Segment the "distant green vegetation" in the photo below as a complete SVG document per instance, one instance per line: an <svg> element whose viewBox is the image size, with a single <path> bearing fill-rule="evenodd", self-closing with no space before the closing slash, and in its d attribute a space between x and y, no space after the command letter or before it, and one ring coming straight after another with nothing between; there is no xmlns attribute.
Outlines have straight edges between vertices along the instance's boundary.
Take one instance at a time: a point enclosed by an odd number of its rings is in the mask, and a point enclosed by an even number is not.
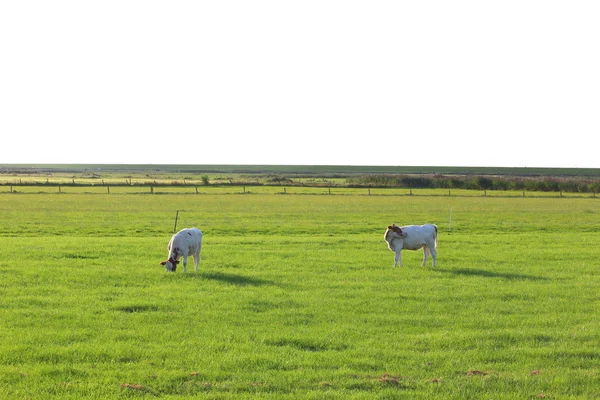
<svg viewBox="0 0 600 400"><path fill-rule="evenodd" d="M501 175L524 176L563 176L600 177L600 168L538 168L516 167L456 167L434 166L366 166L344 165L198 165L119 164L0 164L0 172L12 172L51 174L69 173L74 174L85 172L98 174L113 173L151 174L174 174L179 175L188 173L195 174L231 174L235 175L246 174L255 175L266 174L299 176L326 176L339 175L344 176L360 174L436 174L459 175Z"/></svg>
<svg viewBox="0 0 600 400"><path fill-rule="evenodd" d="M600 227L600 202L591 198L531 198L447 197L444 191L429 190L429 196L305 195L292 196L219 194L151 196L123 194L0 194L0 318L0 399L113 399L117 398L284 399L488 399L588 399L600 397L600 308L597 246ZM393 268L393 254L382 241L385 227L393 222L401 224L432 222L439 226L438 268L420 267L422 252L404 252L404 268ZM180 210L178 227L199 226L205 233L200 272L167 274L158 263L165 258L176 209ZM454 218L449 233L449 210Z"/></svg>
<svg viewBox="0 0 600 400"><path fill-rule="evenodd" d="M451 189L516 191L521 190L543 192L600 193L600 178L562 177L535 177L463 175L459 176L447 175L401 175L389 174L385 175L377 174L375 175L364 175L347 179L348 184L354 186L396 187L419 188L442 188Z"/></svg>
<svg viewBox="0 0 600 400"><path fill-rule="evenodd" d="M600 193L600 169L493 168L440 167L340 166L280 166L258 165L6 165L0 165L0 186L104 186L193 187L214 185L245 186L362 187L367 188L448 189L577 193Z"/></svg>

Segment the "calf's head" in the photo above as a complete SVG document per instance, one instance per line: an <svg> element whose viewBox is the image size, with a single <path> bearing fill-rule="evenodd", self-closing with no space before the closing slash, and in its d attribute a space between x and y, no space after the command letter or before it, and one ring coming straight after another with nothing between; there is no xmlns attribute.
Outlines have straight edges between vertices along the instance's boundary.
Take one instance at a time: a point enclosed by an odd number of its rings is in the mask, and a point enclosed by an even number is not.
<svg viewBox="0 0 600 400"><path fill-rule="evenodd" d="M161 262L161 265L165 266L166 271L173 272L174 272L176 271L177 263L178 265L180 261L173 258L169 258L168 260Z"/></svg>
<svg viewBox="0 0 600 400"><path fill-rule="evenodd" d="M392 225L387 227L384 237L386 241L390 241L394 239L394 238L405 237L407 236L407 234L401 230L401 228L394 224Z"/></svg>

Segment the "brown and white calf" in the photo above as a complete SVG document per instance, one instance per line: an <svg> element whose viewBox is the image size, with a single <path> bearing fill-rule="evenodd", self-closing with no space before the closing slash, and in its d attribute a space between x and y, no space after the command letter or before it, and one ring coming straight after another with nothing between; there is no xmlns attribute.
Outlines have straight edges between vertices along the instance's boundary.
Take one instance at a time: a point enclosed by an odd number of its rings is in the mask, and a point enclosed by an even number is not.
<svg viewBox="0 0 600 400"><path fill-rule="evenodd" d="M437 245L437 238L438 230L437 226L433 224L417 225L412 225L400 227L394 224L387 227L384 238L388 245L389 249L395 253L395 259L394 268L398 265L402 266L401 254L401 250L405 249L410 250L417 250L423 247L424 253L424 257L422 266L426 265L429 253L431 254L433 267L436 267Z"/></svg>
<svg viewBox="0 0 600 400"><path fill-rule="evenodd" d="M200 255L202 243L202 232L197 228L186 228L173 235L168 245L169 255L169 259L160 263L165 267L167 271L175 272L176 268L180 258L183 257L184 272L187 272L187 256L194 256L195 270L198 271L198 265L200 261Z"/></svg>

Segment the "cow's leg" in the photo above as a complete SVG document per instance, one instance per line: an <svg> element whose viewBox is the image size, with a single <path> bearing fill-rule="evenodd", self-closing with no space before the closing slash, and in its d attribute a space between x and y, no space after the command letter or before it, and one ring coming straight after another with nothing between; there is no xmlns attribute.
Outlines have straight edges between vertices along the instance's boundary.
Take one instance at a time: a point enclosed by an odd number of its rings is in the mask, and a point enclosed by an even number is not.
<svg viewBox="0 0 600 400"><path fill-rule="evenodd" d="M194 255L194 268L197 272L198 270L198 265L200 262L200 252L196 252Z"/></svg>
<svg viewBox="0 0 600 400"><path fill-rule="evenodd" d="M183 257L183 261L184 273L188 272L187 271L186 267L187 265L187 255L184 255Z"/></svg>
<svg viewBox="0 0 600 400"><path fill-rule="evenodd" d="M435 267L436 267L436 260L437 252L434 245L434 247L431 247L430 250L432 257L432 266Z"/></svg>
<svg viewBox="0 0 600 400"><path fill-rule="evenodd" d="M428 246L425 246L423 247L424 255L422 266L425 266L428 258L429 253L429 249Z"/></svg>
<svg viewBox="0 0 600 400"><path fill-rule="evenodd" d="M432 257L432 266L435 267L436 265L436 258L437 254L436 247L436 243L435 238L433 239L428 241L428 242L425 247L426 248L427 248ZM425 259L423 265L425 265L426 260Z"/></svg>
<svg viewBox="0 0 600 400"><path fill-rule="evenodd" d="M200 260L200 246L199 248L195 254L194 253L195 270L196 271L198 271L198 267Z"/></svg>
<svg viewBox="0 0 600 400"><path fill-rule="evenodd" d="M395 266L396 268L399 263L401 268L402 266L401 251L399 250L398 249L395 253L395 259L394 268Z"/></svg>

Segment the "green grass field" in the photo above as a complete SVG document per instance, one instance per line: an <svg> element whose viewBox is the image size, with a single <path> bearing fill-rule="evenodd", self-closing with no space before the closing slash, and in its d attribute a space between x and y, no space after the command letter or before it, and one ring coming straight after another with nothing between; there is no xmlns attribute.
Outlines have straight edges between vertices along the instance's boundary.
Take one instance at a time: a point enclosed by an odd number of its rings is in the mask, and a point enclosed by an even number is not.
<svg viewBox="0 0 600 400"><path fill-rule="evenodd" d="M600 223L600 199L588 198L501 198L487 197L327 195L229 194L45 194L0 192L0 399L45 399L186 398L231 399L247 398L378 399L590 399L600 397L600 268L598 254ZM422 252L403 252L404 268L393 268L393 254L382 239L386 226L394 222L400 224L431 222L439 225L438 268L421 267ZM176 210L180 210L178 227L199 226L205 234L200 271L166 273L158 263L166 258ZM452 230L448 233L449 211L453 209Z"/></svg>

